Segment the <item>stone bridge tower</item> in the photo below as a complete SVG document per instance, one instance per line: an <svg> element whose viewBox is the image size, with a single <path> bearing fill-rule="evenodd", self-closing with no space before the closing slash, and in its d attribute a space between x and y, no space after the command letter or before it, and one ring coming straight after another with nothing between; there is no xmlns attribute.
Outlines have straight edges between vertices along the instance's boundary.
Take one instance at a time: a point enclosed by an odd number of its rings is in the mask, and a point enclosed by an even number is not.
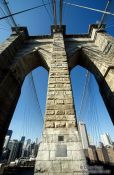
<svg viewBox="0 0 114 175"><path fill-rule="evenodd" d="M53 39L52 58L50 64L49 78L48 85L47 102L45 120L42 143L40 145L37 157L35 169L35 174L46 174L46 173L55 175L60 174L66 174L73 175L78 173L82 173L85 169L86 165L86 162L79 134L77 128L75 111L74 110L74 106L70 78L65 47L63 35L60 29L58 29L58 32L53 32Z"/></svg>
<svg viewBox="0 0 114 175"><path fill-rule="evenodd" d="M0 116L0 147L2 151L3 141L19 97L21 92L21 87L26 75L38 66L42 66L49 71L49 77L47 99L46 109L42 142L40 146L36 162L35 170L35 174L50 175L66 174L68 175L87 174L87 170L85 173L86 162L81 143L76 121L76 114L74 108L71 83L69 73L71 69L77 65L81 65L93 73L98 83L100 92L102 96L113 123L114 123L114 39L103 30L99 30L97 25L91 25L88 34L72 35L65 35L65 26L60 27L58 26L56 32L54 27L52 25L51 31L52 31L51 35L39 36L29 36L27 32L26 28L21 27L17 29L13 28L12 34L4 43L0 45Z"/></svg>

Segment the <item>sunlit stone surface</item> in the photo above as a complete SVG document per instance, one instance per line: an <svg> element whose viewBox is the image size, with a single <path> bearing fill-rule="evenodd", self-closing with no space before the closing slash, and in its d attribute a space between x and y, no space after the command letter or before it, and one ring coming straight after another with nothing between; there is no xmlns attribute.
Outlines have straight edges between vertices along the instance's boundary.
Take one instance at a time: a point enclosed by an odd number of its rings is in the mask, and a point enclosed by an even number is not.
<svg viewBox="0 0 114 175"><path fill-rule="evenodd" d="M79 174L87 174L87 169L86 162L79 134L77 130L75 113L73 101L71 84L70 80L66 54L65 49L63 37L61 33L55 33L53 39L53 48L51 65L50 69L48 86L47 103L46 113L45 120L45 126L43 134L43 139L38 152L35 169L35 175L43 174L47 175L66 174L70 175Z"/></svg>

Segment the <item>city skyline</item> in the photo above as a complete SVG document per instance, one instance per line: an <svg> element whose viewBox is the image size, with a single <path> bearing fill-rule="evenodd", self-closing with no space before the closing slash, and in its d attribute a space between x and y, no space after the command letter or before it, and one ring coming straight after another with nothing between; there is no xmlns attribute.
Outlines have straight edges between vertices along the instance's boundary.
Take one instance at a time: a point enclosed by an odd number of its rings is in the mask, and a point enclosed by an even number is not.
<svg viewBox="0 0 114 175"><path fill-rule="evenodd" d="M3 150L2 155L0 158L0 163L4 162L8 164L14 163L17 164L23 163L29 160L34 160L34 158L36 158L38 151L39 145L41 144L38 140L40 139L36 138L33 142L31 139L25 138L25 136L20 136L22 137L18 140L19 139L12 139L11 137L13 132L12 130L8 130L7 135L6 134ZM91 144L89 138L87 130L85 123L81 122L79 122L78 127L79 127L79 131L81 138L82 143L86 158L93 162L97 162L98 161L106 163L114 163L114 141L112 141L110 137L107 133L103 133L101 136L102 142L99 142L99 145ZM5 143L7 140L7 136L11 136L10 137L8 140L7 145Z"/></svg>
<svg viewBox="0 0 114 175"><path fill-rule="evenodd" d="M90 132L89 134L86 124L82 121L78 121L78 127L82 142L83 148L83 149L87 149L86 148L90 146L88 145L96 145L94 146L99 147L101 143L105 146L109 146L113 144L114 144L114 140L111 138L110 134L106 132L100 133L99 141L98 139L97 142L94 140L91 134ZM17 138L19 139L13 138L11 139L11 135L10 138L11 140L16 140L21 141L24 136L24 142L27 142L29 139L31 143L35 142L39 143L43 141L41 140L37 137L33 140L31 138L27 137L27 138L23 135L19 138L21 139ZM13 130L12 133L14 133ZM104 144L107 143L109 144ZM7 135L6 136L7 138Z"/></svg>

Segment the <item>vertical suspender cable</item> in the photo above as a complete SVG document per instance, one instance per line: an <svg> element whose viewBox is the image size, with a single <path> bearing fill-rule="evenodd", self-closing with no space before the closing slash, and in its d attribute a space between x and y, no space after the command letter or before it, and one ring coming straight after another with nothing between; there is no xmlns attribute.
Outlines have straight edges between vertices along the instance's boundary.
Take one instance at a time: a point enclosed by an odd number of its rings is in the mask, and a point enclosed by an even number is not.
<svg viewBox="0 0 114 175"><path fill-rule="evenodd" d="M60 0L60 28L62 25L62 16L63 6L63 2L64 1Z"/></svg>
<svg viewBox="0 0 114 175"><path fill-rule="evenodd" d="M53 16L54 14L54 4L53 0L51 0L52 9L53 11Z"/></svg>
<svg viewBox="0 0 114 175"><path fill-rule="evenodd" d="M56 11L56 0L53 0L53 2L54 6L53 4L54 8L53 6L54 12L54 19L55 31L57 28L57 24Z"/></svg>

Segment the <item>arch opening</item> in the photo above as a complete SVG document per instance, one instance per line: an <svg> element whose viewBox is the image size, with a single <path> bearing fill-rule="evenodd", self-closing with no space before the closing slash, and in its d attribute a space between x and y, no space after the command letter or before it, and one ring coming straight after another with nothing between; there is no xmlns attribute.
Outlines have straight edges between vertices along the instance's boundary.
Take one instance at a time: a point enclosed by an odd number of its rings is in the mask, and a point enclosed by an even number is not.
<svg viewBox="0 0 114 175"><path fill-rule="evenodd" d="M0 141L0 149L2 152L2 148L4 140L6 134L10 123L15 109L20 95L21 93L21 88L25 78L31 71L40 66L41 66L47 70L48 71L49 71L49 67L46 61L42 55L36 50L17 59L12 65L8 71L7 74L2 82L3 82L1 87L0 94L0 107L1 105L0 114L0 121L1 119L0 128L0 136L1 134ZM41 78L42 80L42 77Z"/></svg>
<svg viewBox="0 0 114 175"><path fill-rule="evenodd" d="M86 69L81 66L78 65L73 68L70 73L72 86L74 101L75 108L76 112L76 116L78 123L81 122L85 124L88 132L89 140L89 144L92 145L94 145L93 144L98 146L100 141L101 141L100 136L102 134L108 132L112 139L113 141L113 132L112 132L114 129L107 110L104 103L100 93L99 90L98 84L93 74L92 74Z"/></svg>
<svg viewBox="0 0 114 175"><path fill-rule="evenodd" d="M97 65L99 65L99 61L94 59L94 57L92 60L92 56L87 55L81 48L80 51L79 49L77 54L77 52L73 54L73 57L69 59L69 63L68 61L70 71L76 66L78 65L86 69L93 74L98 84L100 95L101 93L102 98L107 109L113 124L114 124L114 93L112 89L111 90L111 85L110 81L108 84L105 78L105 76L100 69L101 68ZM101 65L103 64L103 60L100 64Z"/></svg>
<svg viewBox="0 0 114 175"><path fill-rule="evenodd" d="M44 116L46 101L47 86L48 80L48 73L42 66L39 67L35 69L27 75L24 81L21 89L21 93L12 118L8 131L13 131L12 137L8 140L7 139L8 136L5 137L5 141L4 143L2 157L4 158L9 154L8 161L9 162L14 160L10 158L10 150L9 153L10 148L10 143L14 142L15 143L19 144L23 144L24 147L18 149L17 154L15 158L24 157L36 156L37 152L36 147L38 147L38 146L41 136L43 125L44 120ZM33 150L32 152L31 144L33 147L34 152ZM6 151L8 154L4 154ZM23 143L21 143L22 141L23 139Z"/></svg>
<svg viewBox="0 0 114 175"><path fill-rule="evenodd" d="M14 133L14 134L13 138L17 138L23 135L23 133L25 137L27 135L31 138L35 139L34 136L35 135L39 138L41 137L42 127L43 129L44 116L46 104L47 85L48 81L48 74L47 70L40 66L41 67L39 67L35 69L26 76L21 89L21 94L18 101L15 111L13 115L11 123L9 127L11 129L15 131L15 129L17 133ZM19 119L20 123L20 127L18 126L20 130L19 134L16 129L16 124ZM32 134L32 129L35 132L33 133ZM18 117L20 114L20 118ZM15 136L17 135L18 137ZM36 119L36 123L35 121Z"/></svg>

